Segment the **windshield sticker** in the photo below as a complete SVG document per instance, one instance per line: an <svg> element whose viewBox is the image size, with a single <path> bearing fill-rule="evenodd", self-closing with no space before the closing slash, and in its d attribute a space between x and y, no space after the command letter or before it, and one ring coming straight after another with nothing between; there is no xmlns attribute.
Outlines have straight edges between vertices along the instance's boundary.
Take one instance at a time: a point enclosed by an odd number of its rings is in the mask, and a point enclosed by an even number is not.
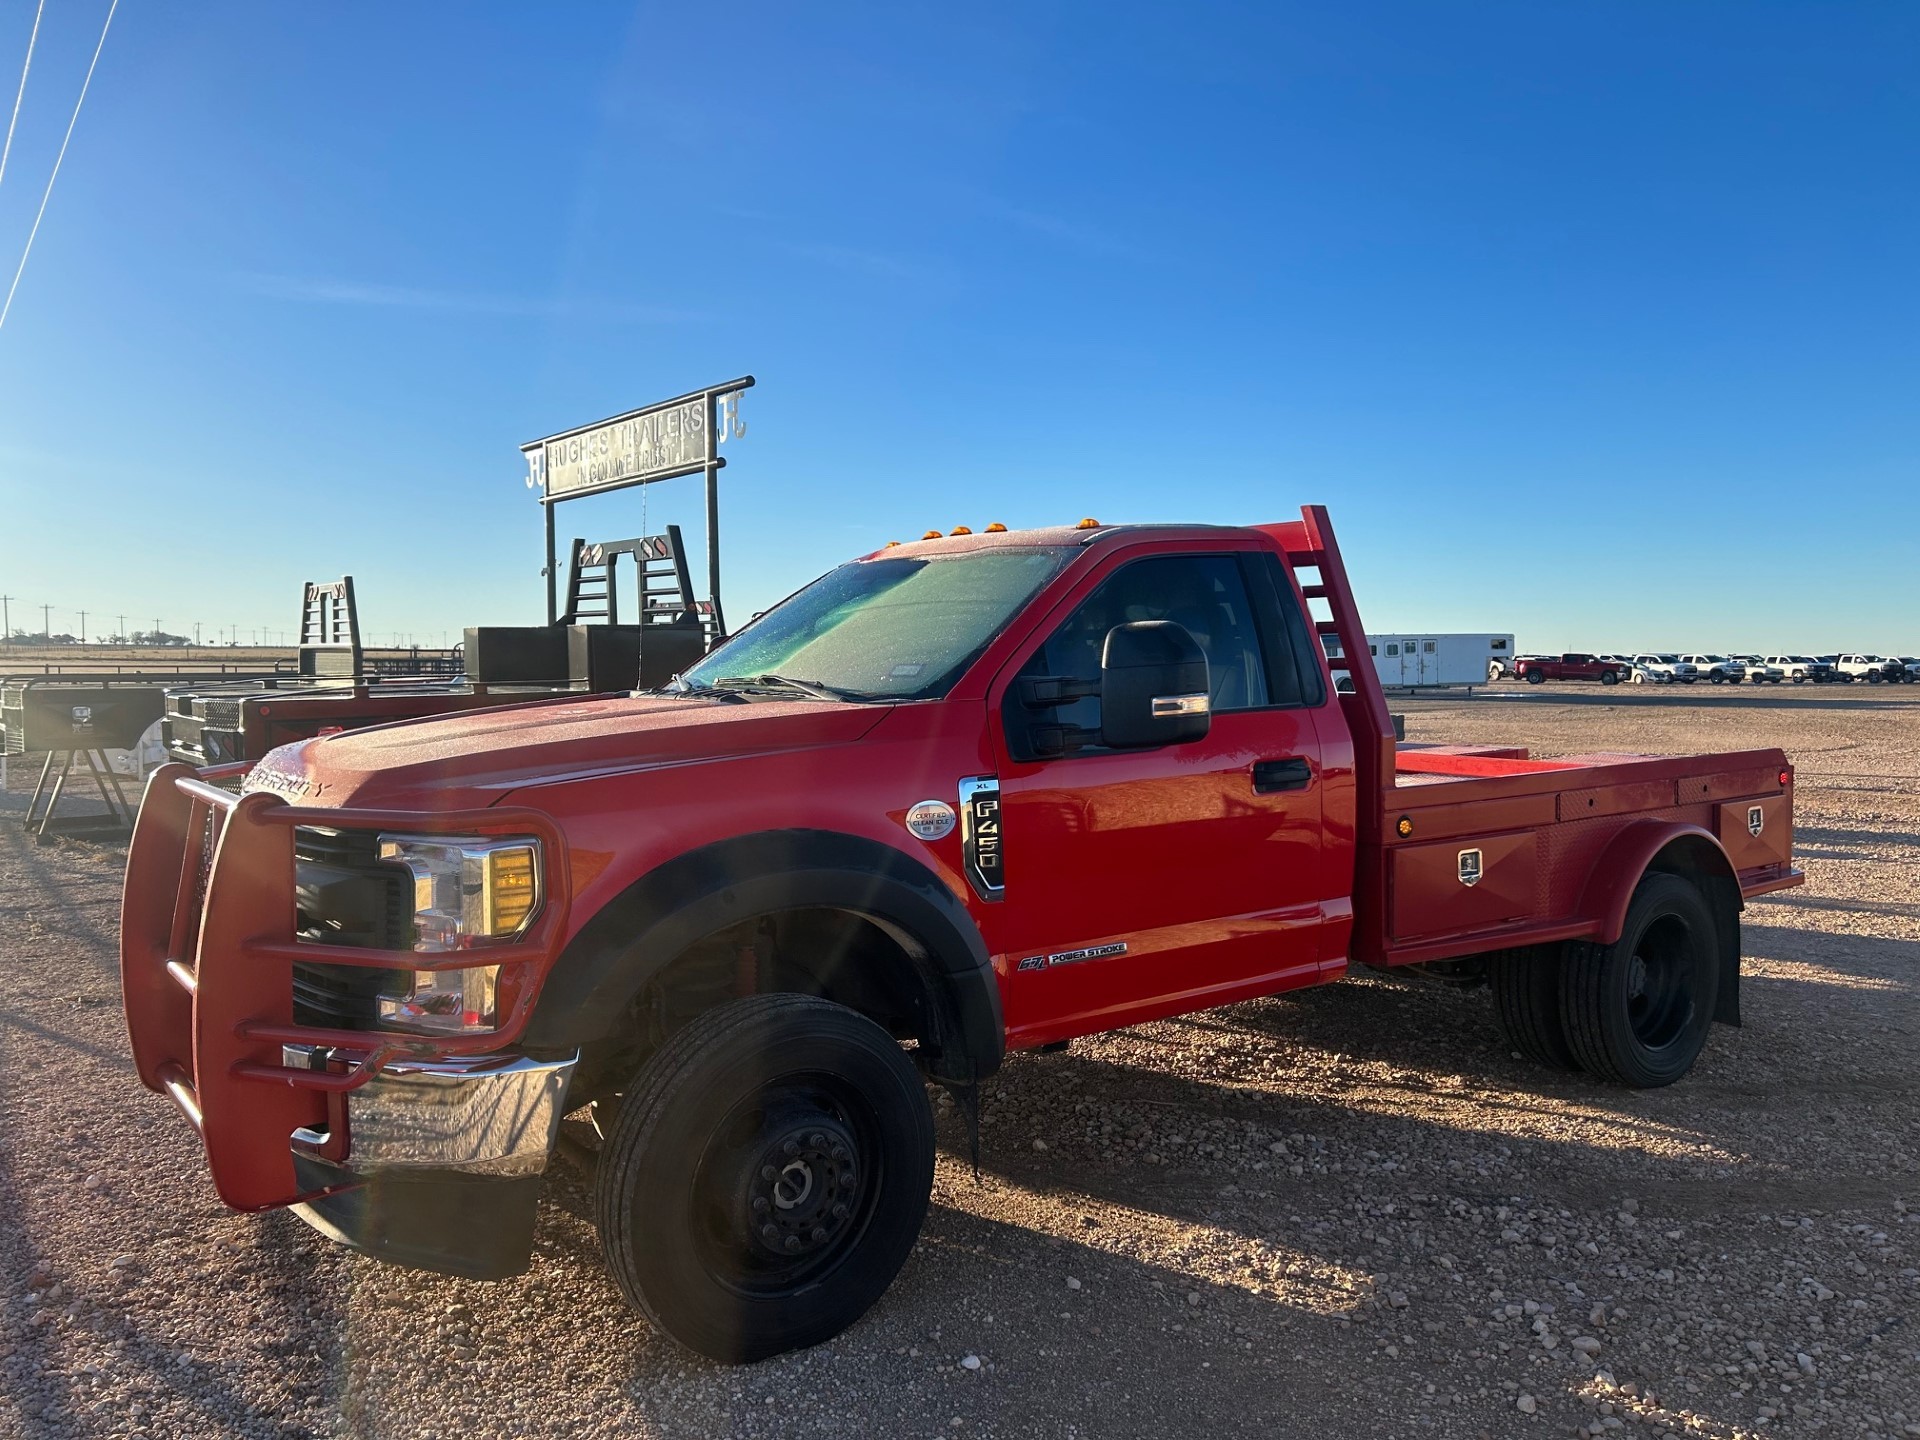
<svg viewBox="0 0 1920 1440"><path fill-rule="evenodd" d="M895 664L888 672L889 678L914 678L919 676L925 668L922 662Z"/></svg>

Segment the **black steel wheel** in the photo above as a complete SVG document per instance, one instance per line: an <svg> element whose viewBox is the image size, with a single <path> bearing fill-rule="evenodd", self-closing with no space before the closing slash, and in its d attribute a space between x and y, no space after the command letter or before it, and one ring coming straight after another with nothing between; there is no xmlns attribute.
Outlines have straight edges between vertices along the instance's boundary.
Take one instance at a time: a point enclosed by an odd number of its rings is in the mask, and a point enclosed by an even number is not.
<svg viewBox="0 0 1920 1440"><path fill-rule="evenodd" d="M849 1009L814 997L774 994L733 1002L702 1015L673 1036L625 1092L596 1174L596 1221L609 1267L626 1298L683 1346L722 1362L749 1362L825 1341L855 1322L891 1284L917 1237L930 1196L935 1138L924 1082L897 1042L881 1026Z"/></svg>
<svg viewBox="0 0 1920 1440"><path fill-rule="evenodd" d="M1618 683L1620 678L1617 672L1610 670L1601 672L1600 680L1603 685L1613 685Z"/></svg>
<svg viewBox="0 0 1920 1440"><path fill-rule="evenodd" d="M1580 1068L1566 1036L1560 1009L1562 970L1558 946L1521 947L1493 953L1488 958L1487 975L1499 1026L1511 1047L1530 1060L1556 1070L1571 1071Z"/></svg>
<svg viewBox="0 0 1920 1440"><path fill-rule="evenodd" d="M1610 946L1574 941L1566 944L1560 1000L1562 1021L1572 1053L1582 1067L1599 1077L1640 1089L1672 1084L1689 1071L1704 1046L1718 994L1719 948L1713 911L1699 885L1685 876L1649 871L1635 889L1620 939Z"/></svg>
<svg viewBox="0 0 1920 1440"><path fill-rule="evenodd" d="M1546 677L1543 671L1535 669L1528 672L1526 678L1529 683L1536 684L1544 683Z"/></svg>

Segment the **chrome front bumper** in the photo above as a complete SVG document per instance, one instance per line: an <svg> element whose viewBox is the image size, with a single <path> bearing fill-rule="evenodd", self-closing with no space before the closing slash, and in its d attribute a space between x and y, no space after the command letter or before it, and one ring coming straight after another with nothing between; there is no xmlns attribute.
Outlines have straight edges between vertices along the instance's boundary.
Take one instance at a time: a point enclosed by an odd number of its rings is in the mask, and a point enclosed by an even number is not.
<svg viewBox="0 0 1920 1440"><path fill-rule="evenodd" d="M343 1165L356 1176L420 1170L504 1177L534 1176L544 1171L565 1109L565 1095L578 1053L561 1060L541 1060L510 1053L430 1061L390 1060L371 1080L346 1094L347 1137L344 1156L328 1131L302 1127L291 1134L294 1152ZM343 1063L322 1047L285 1045L282 1064L295 1069L324 1070Z"/></svg>

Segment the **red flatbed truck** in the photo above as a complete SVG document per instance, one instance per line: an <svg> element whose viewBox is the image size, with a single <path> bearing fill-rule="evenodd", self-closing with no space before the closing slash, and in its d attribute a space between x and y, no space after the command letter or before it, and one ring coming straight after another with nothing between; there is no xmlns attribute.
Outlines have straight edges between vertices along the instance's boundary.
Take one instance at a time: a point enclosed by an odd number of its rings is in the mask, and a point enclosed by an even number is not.
<svg viewBox="0 0 1920 1440"><path fill-rule="evenodd" d="M217 1193L243 1211L289 1206L332 1237L388 1260L485 1279L525 1268L541 1176L565 1114L585 1111L604 1138L595 1172L597 1219L609 1267L628 1298L683 1344L721 1360L750 1360L826 1339L857 1319L895 1277L929 1202L935 1143L925 1080L949 1087L974 1116L979 1084L1010 1051L1339 978L1355 963L1486 978L1511 1042L1537 1059L1634 1086L1668 1084L1691 1068L1713 1020L1737 1023L1742 900L1801 882L1791 860L1792 770L1778 749L1682 759L1607 754L1533 761L1520 749L1397 746L1371 665L1350 666L1352 693L1337 693L1322 639L1364 657L1364 634L1324 510L1297 521L1244 528L1097 526L928 538L844 564L774 609L658 693L549 700L308 740L267 754L235 794L180 764L151 777L129 857L123 916L123 989L137 1072L198 1128Z"/></svg>

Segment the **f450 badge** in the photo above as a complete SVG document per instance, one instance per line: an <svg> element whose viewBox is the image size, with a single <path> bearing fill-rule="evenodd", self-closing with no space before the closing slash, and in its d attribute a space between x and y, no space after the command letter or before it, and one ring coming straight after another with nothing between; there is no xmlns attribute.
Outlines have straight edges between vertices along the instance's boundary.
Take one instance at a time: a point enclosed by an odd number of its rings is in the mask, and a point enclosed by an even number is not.
<svg viewBox="0 0 1920 1440"><path fill-rule="evenodd" d="M1464 886L1471 887L1479 883L1483 876L1483 855L1479 848L1461 850L1458 854L1458 880Z"/></svg>

